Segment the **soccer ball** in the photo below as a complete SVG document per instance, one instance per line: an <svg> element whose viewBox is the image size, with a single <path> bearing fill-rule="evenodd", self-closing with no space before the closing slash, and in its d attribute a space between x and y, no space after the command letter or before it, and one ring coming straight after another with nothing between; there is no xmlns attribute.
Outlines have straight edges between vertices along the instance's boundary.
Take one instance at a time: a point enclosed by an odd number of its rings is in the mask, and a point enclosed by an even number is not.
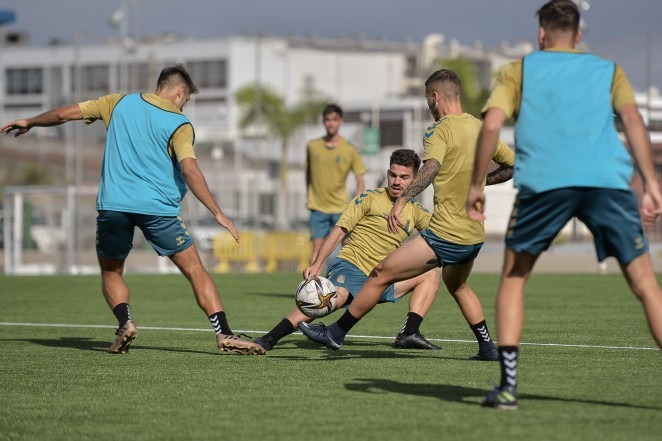
<svg viewBox="0 0 662 441"><path fill-rule="evenodd" d="M298 309L305 315L310 318L318 318L323 317L335 311L337 302L337 291L332 282L322 276L302 281L296 289L296 304Z"/></svg>

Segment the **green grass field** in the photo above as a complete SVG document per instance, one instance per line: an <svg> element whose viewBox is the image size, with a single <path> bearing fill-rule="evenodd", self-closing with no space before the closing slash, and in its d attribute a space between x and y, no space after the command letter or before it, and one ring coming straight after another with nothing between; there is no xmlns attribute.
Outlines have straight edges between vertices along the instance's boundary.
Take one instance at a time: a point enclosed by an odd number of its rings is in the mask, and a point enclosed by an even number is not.
<svg viewBox="0 0 662 441"><path fill-rule="evenodd" d="M641 307L618 275L533 275L527 296L527 324L520 359L520 409L512 413L483 408L479 405L486 392L499 380L499 363L467 360L477 350L473 335L450 297L442 290L421 331L445 349L441 351L394 350L391 342L401 326L407 310L406 302L379 306L353 329L343 348L332 354L295 333L262 358L217 353L212 330L204 314L197 308L186 280L178 275L127 275L133 293L132 313L141 333L128 355L111 355L105 352L114 337L115 319L101 296L99 276L0 277L0 440L356 440L659 440L662 429L662 405L661 356L647 330ZM299 281L296 274L266 275L236 275L216 276L232 328L255 336L272 328L294 305L292 292ZM494 296L499 276L476 273L470 281L482 299L492 329ZM329 323L338 317L338 312L325 320Z"/></svg>

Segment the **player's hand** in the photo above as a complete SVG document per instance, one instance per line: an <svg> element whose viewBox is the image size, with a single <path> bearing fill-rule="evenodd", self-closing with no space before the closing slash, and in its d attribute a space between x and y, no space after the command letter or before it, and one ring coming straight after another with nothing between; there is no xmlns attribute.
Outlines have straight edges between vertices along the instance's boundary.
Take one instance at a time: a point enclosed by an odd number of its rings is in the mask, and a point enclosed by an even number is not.
<svg viewBox="0 0 662 441"><path fill-rule="evenodd" d="M222 213L220 213L215 216L217 223L228 230L238 244L240 241L239 236L237 231L234 225L230 219Z"/></svg>
<svg viewBox="0 0 662 441"><path fill-rule="evenodd" d="M472 220L477 221L484 221L485 219L484 211L485 207L485 195L483 189L479 186L473 186L473 185L469 187L466 204L466 208L468 215Z"/></svg>
<svg viewBox="0 0 662 441"><path fill-rule="evenodd" d="M305 280L309 280L319 275L321 265L313 263L313 264L304 269L303 274L303 276Z"/></svg>
<svg viewBox="0 0 662 441"><path fill-rule="evenodd" d="M648 227L652 226L656 222L659 215L662 214L662 195L658 186L656 185L648 185L642 196L640 206L641 204L641 211L643 224Z"/></svg>
<svg viewBox="0 0 662 441"><path fill-rule="evenodd" d="M406 201L401 198L397 198L391 210L388 215L387 221L389 233L396 234L398 233L398 228L403 228L403 225L400 221L400 216L405 205Z"/></svg>
<svg viewBox="0 0 662 441"><path fill-rule="evenodd" d="M16 132L13 136L17 137L26 133L32 128L24 118L23 120L19 120L13 121L1 127L0 128L0 133L8 134L15 130Z"/></svg>

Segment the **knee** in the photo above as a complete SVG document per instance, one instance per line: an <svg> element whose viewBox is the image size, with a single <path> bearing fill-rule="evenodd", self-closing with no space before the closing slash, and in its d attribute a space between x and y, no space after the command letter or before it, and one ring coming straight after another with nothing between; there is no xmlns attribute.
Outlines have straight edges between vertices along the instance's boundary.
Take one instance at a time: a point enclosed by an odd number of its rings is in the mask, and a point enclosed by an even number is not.
<svg viewBox="0 0 662 441"><path fill-rule="evenodd" d="M378 283L387 284L391 282L392 275L388 268L384 266L383 261L378 264L373 268L369 275L368 280L373 283Z"/></svg>
<svg viewBox="0 0 662 441"><path fill-rule="evenodd" d="M440 272L436 269L432 269L427 272L423 275L424 279L424 282L434 286L439 287L441 281L441 277Z"/></svg>

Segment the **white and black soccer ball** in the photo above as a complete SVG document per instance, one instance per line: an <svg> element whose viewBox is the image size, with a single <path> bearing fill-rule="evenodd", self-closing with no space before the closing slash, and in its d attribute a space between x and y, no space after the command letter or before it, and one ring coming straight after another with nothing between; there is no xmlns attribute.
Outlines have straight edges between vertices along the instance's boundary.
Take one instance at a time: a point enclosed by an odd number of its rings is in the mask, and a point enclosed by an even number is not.
<svg viewBox="0 0 662 441"><path fill-rule="evenodd" d="M335 311L337 302L337 290L334 284L326 278L319 276L301 282L296 290L296 304L298 309L305 315L310 318L318 318L323 317Z"/></svg>

